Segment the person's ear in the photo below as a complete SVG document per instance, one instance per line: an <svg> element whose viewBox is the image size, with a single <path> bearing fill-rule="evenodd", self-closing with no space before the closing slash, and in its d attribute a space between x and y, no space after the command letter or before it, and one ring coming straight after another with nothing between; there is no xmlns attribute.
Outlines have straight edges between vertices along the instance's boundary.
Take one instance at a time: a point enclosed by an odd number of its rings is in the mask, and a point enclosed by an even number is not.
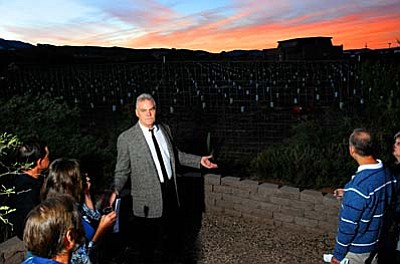
<svg viewBox="0 0 400 264"><path fill-rule="evenodd" d="M349 152L352 157L354 157L355 153L356 153L355 148L354 146L350 145L349 148Z"/></svg>
<svg viewBox="0 0 400 264"><path fill-rule="evenodd" d="M37 160L36 165L38 168L42 169L44 167L43 163L45 162L45 158L39 158L41 159Z"/></svg>
<svg viewBox="0 0 400 264"><path fill-rule="evenodd" d="M41 167L42 159L43 158L40 158L36 161L35 166L35 167L40 168Z"/></svg>
<svg viewBox="0 0 400 264"><path fill-rule="evenodd" d="M74 250L76 244L75 237L71 229L67 231L65 238L65 250L67 250L69 252L73 251L73 248Z"/></svg>

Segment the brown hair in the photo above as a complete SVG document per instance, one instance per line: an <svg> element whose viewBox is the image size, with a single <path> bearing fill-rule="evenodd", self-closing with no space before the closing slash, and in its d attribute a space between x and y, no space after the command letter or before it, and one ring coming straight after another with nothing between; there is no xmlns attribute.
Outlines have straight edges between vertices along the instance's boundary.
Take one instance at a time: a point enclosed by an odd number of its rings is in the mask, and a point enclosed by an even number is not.
<svg viewBox="0 0 400 264"><path fill-rule="evenodd" d="M80 170L80 166L78 161L74 159L69 159L62 158L54 160L50 165L49 168L49 174L44 183L41 192L41 196L42 200L46 199L53 196L61 194L67 194L72 196L77 202L81 202L82 197L83 193L83 183L81 174Z"/></svg>
<svg viewBox="0 0 400 264"><path fill-rule="evenodd" d="M73 241L79 244L83 241L84 235L84 231L82 226L80 214L73 198L68 195L59 195L47 199L31 210L27 217L23 238L24 242L28 249L33 255L46 258L53 258L57 255L66 253L66 242L65 238L69 230L69 232Z"/></svg>

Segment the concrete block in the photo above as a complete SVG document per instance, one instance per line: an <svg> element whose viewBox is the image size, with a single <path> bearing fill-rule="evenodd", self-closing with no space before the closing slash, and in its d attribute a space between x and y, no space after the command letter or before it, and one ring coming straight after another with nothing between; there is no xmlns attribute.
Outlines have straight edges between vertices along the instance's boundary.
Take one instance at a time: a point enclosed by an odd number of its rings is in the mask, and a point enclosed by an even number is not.
<svg viewBox="0 0 400 264"><path fill-rule="evenodd" d="M240 189L249 191L251 193L257 193L259 184L259 182L252 180L245 179L240 182L241 183L239 187Z"/></svg>
<svg viewBox="0 0 400 264"><path fill-rule="evenodd" d="M254 209L250 207L240 204L234 204L233 209L236 211L240 212L242 214L247 214L251 215L253 213Z"/></svg>
<svg viewBox="0 0 400 264"><path fill-rule="evenodd" d="M322 221L326 221L327 219L327 214L322 211L306 210L304 212L304 217L311 219Z"/></svg>
<svg viewBox="0 0 400 264"><path fill-rule="evenodd" d="M315 204L313 208L309 208L312 209L313 209L313 210L327 213L331 211L333 207L331 206L326 205L322 203L322 200L321 203L319 203Z"/></svg>
<svg viewBox="0 0 400 264"><path fill-rule="evenodd" d="M245 190L236 188L232 188L232 195L238 196L241 197L246 197L244 198L250 197L250 192L249 190Z"/></svg>
<svg viewBox="0 0 400 264"><path fill-rule="evenodd" d="M258 194L260 193L255 193L257 194L250 194L249 199L251 199L255 201L264 202L270 202L270 196L262 196Z"/></svg>
<svg viewBox="0 0 400 264"><path fill-rule="evenodd" d="M289 223L294 223L294 216L287 215L282 213L274 212L273 215L273 219L280 222Z"/></svg>
<svg viewBox="0 0 400 264"><path fill-rule="evenodd" d="M19 238L15 236L0 244L0 263L7 264L21 263L25 258L26 256L26 249L24 243Z"/></svg>
<svg viewBox="0 0 400 264"><path fill-rule="evenodd" d="M304 209L295 208L287 206L281 206L278 212L289 216L293 216L300 217L304 216Z"/></svg>
<svg viewBox="0 0 400 264"><path fill-rule="evenodd" d="M205 199L210 199L221 200L223 195L222 193L217 193L211 192L213 193L205 193L204 196Z"/></svg>
<svg viewBox="0 0 400 264"><path fill-rule="evenodd" d="M228 200L223 199L221 200L217 200L215 203L216 206L221 207L225 209L233 209L234 204L233 202Z"/></svg>
<svg viewBox="0 0 400 264"><path fill-rule="evenodd" d="M216 200L212 198L205 198L205 199L204 201L206 206L215 206L216 204Z"/></svg>
<svg viewBox="0 0 400 264"><path fill-rule="evenodd" d="M314 206L314 204L307 201L293 200L291 204L291 207L295 208L299 208L303 209L308 210L312 209Z"/></svg>
<svg viewBox="0 0 400 264"><path fill-rule="evenodd" d="M329 223L327 224L338 225L339 221L339 217L331 217L327 216L327 219L323 222Z"/></svg>
<svg viewBox="0 0 400 264"><path fill-rule="evenodd" d="M311 203L322 202L323 197L322 193L317 191L311 190L304 190L300 192L300 200L303 201L309 202Z"/></svg>
<svg viewBox="0 0 400 264"><path fill-rule="evenodd" d="M238 201L241 205L251 208L255 209L260 208L261 208L261 202L255 201L251 199L241 198Z"/></svg>
<svg viewBox="0 0 400 264"><path fill-rule="evenodd" d="M232 194L232 187L226 186L215 185L214 187L213 185L213 189L215 193L221 193L228 194Z"/></svg>
<svg viewBox="0 0 400 264"><path fill-rule="evenodd" d="M236 195L227 194L223 194L222 196L222 200L227 201L225 202L229 202L233 204L241 204L243 199L243 198L235 196Z"/></svg>
<svg viewBox="0 0 400 264"><path fill-rule="evenodd" d="M213 189L214 185L208 184L210 185L204 185L204 193L209 193L213 192L214 188Z"/></svg>
<svg viewBox="0 0 400 264"><path fill-rule="evenodd" d="M262 209L253 209L252 214L255 216L259 217L263 219L273 219L273 211Z"/></svg>
<svg viewBox="0 0 400 264"><path fill-rule="evenodd" d="M341 202L335 197L331 194L327 193L329 194L326 194L323 198L323 204L331 206L339 206Z"/></svg>
<svg viewBox="0 0 400 264"><path fill-rule="evenodd" d="M279 212L279 210L280 206L276 204L261 202L259 202L260 210L262 210L274 212Z"/></svg>
<svg viewBox="0 0 400 264"><path fill-rule="evenodd" d="M209 174L205 174L204 177L204 184L207 185L221 185L221 175Z"/></svg>
<svg viewBox="0 0 400 264"><path fill-rule="evenodd" d="M330 218L337 219L339 218L340 210L335 208L330 208L330 210L328 211L326 211L328 217Z"/></svg>
<svg viewBox="0 0 400 264"><path fill-rule="evenodd" d="M257 193L255 194L250 194L249 199L251 199L255 201L266 203L270 203L270 196L261 196Z"/></svg>
<svg viewBox="0 0 400 264"><path fill-rule="evenodd" d="M258 186L257 195L263 197L270 197L271 195L275 195L277 191L279 186L275 184L265 183L262 184Z"/></svg>
<svg viewBox="0 0 400 264"><path fill-rule="evenodd" d="M292 200L288 199L281 198L272 196L270 198L271 203L274 204L286 206L289 206L292 202Z"/></svg>
<svg viewBox="0 0 400 264"><path fill-rule="evenodd" d="M221 185L225 186L229 186L233 187L238 188L240 187L241 181L239 177L226 176L221 178Z"/></svg>
<svg viewBox="0 0 400 264"><path fill-rule="evenodd" d="M276 195L277 197L284 198L292 200L299 200L300 196L300 190L297 188L287 186L283 186L277 190Z"/></svg>

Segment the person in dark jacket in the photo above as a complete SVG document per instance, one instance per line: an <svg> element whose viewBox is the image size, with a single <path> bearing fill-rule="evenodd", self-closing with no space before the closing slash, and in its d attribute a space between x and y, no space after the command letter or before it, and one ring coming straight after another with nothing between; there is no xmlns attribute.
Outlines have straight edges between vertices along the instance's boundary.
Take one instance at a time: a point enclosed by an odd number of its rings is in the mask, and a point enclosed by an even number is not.
<svg viewBox="0 0 400 264"><path fill-rule="evenodd" d="M381 239L380 238L381 247L379 251L378 260L379 264L391 263L392 264L400 264L400 245L399 241L400 229L400 186L399 182L400 170L400 131L394 135L394 142L392 150L392 154L394 159L393 161L389 163L389 168L396 182L393 186L394 198L388 209L383 225Z"/></svg>
<svg viewBox="0 0 400 264"><path fill-rule="evenodd" d="M49 168L49 149L45 143L37 139L30 139L21 144L18 150L18 161L23 167L15 177L14 185L15 187L15 198L12 202L12 208L17 209L10 216L10 222L12 223L15 234L22 240L22 237L25 223L25 219L30 210L40 203L40 192L44 179L43 172Z"/></svg>
<svg viewBox="0 0 400 264"><path fill-rule="evenodd" d="M140 242L140 256L144 256L143 261L153 263L152 257L157 244L164 244L161 249L165 250L164 259L173 258L180 254L180 244L182 240L178 231L181 225L180 204L177 181L178 167L183 166L200 169L201 166L208 169L213 169L219 167L211 161L212 156L199 156L180 151L175 144L171 131L167 125L156 122L156 102L150 94L142 94L137 97L135 113L138 119L137 123L126 131L122 132L118 138L117 145L118 153L114 177L114 191L109 201L111 205L130 178L132 202L132 209L134 217L131 226L134 226L134 235Z"/></svg>

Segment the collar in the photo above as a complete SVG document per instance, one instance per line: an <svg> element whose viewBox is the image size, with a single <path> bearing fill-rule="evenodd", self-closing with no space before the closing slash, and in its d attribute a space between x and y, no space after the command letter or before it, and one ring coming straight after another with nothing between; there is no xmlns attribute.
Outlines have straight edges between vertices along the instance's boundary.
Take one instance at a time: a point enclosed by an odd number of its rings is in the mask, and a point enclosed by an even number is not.
<svg viewBox="0 0 400 264"><path fill-rule="evenodd" d="M377 159L378 164L370 164L360 165L357 170L357 173L363 171L363 170L372 169L379 169L383 167L382 161L379 159Z"/></svg>
<svg viewBox="0 0 400 264"><path fill-rule="evenodd" d="M143 133L147 133L149 132L149 128L144 126L139 122L138 122L140 127L143 132ZM155 129L154 131L156 132L160 129L158 125L156 124L150 129Z"/></svg>

